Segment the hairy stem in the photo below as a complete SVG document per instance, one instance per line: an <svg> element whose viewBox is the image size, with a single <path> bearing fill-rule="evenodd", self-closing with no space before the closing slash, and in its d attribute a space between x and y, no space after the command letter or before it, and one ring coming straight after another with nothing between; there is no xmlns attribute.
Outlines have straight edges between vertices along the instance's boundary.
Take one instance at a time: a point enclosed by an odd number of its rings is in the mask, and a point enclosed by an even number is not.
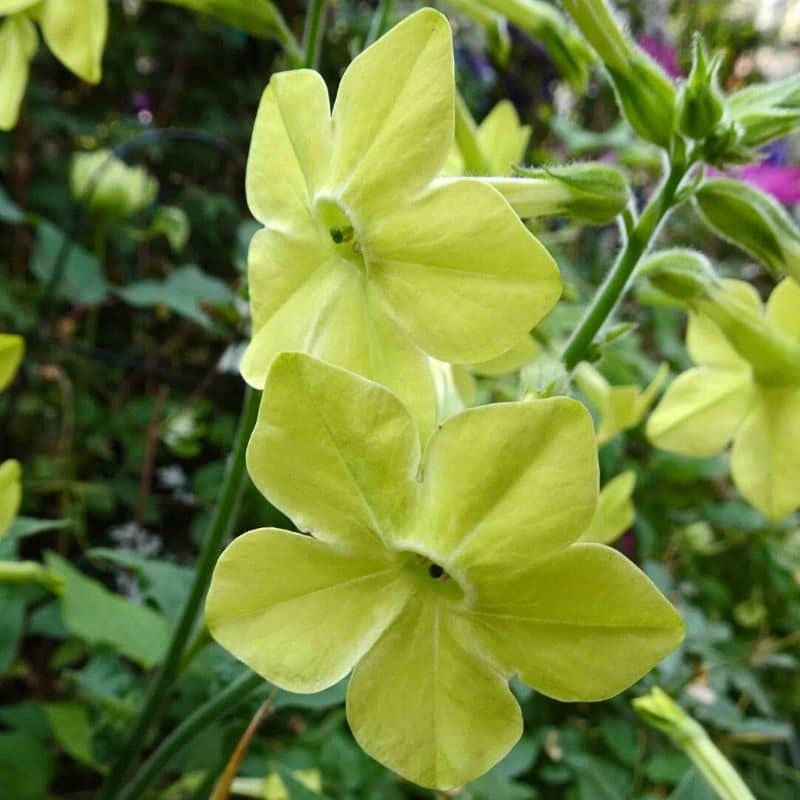
<svg viewBox="0 0 800 800"><path fill-rule="evenodd" d="M245 395L238 429L217 503L204 539L190 590L182 608L162 665L151 681L142 708L131 726L99 795L97 800L117 800L120 788L137 756L145 743L166 696L175 679L188 640L192 633L218 555L235 522L241 494L246 481L245 454L247 443L258 413L260 393L248 388Z"/></svg>
<svg viewBox="0 0 800 800"><path fill-rule="evenodd" d="M628 286L632 275L642 256L647 252L658 229L673 206L676 192L686 172L685 163L672 165L660 187L653 195L639 219L628 236L623 250L587 309L583 318L564 347L561 357L566 368L571 371L587 354L596 335L615 308Z"/></svg>
<svg viewBox="0 0 800 800"><path fill-rule="evenodd" d="M174 756L201 733L210 725L217 722L224 714L233 710L246 700L256 689L266 685L262 677L252 672L247 672L194 712L179 725L173 731L148 758L125 789L118 796L118 800L135 800L144 797L147 789L168 765Z"/></svg>

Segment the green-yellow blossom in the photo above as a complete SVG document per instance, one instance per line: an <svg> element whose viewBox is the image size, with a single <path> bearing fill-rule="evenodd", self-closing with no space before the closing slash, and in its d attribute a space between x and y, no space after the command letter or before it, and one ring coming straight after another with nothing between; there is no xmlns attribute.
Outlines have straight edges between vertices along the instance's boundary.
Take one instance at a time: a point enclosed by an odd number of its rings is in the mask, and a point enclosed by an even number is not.
<svg viewBox="0 0 800 800"><path fill-rule="evenodd" d="M298 353L285 353L275 359L266 383L260 413L247 453L248 470L257 487L306 534L274 529L253 530L232 541L216 566L206 606L208 628L219 643L275 685L296 692L317 692L351 674L346 711L356 739L371 756L418 784L447 790L476 778L504 756L522 734L522 713L506 682L513 673L540 692L564 701L607 699L632 684L681 641L683 630L678 614L645 575L619 553L600 544L575 543L592 521L597 502L597 454L591 418L581 404L569 398L495 404L465 411L441 424L423 451L413 418L393 393L366 378Z"/></svg>
<svg viewBox="0 0 800 800"><path fill-rule="evenodd" d="M283 351L303 351L387 385L409 406L426 438L435 423L435 393L427 355L449 362L470 363L496 357L519 341L556 303L562 286L555 263L496 190L479 182L457 179L436 182L453 144L455 95L451 33L447 19L430 8L412 14L361 54L349 66L341 80L332 114L324 80L313 70L299 70L273 75L262 99L253 134L246 179L249 209L265 227L252 238L248 267L253 333L240 367L247 382L260 388L274 356Z"/></svg>
<svg viewBox="0 0 800 800"><path fill-rule="evenodd" d="M627 470L614 478L603 487L599 495L597 508L589 528L580 536L579 541L586 542L596 542L602 544L609 544L617 539L632 526L635 520L635 509L631 499L636 481L635 473L631 470Z"/></svg>
<svg viewBox="0 0 800 800"><path fill-rule="evenodd" d="M14 334L8 334L0 333L0 391L2 391L8 386L15 376L21 362L24 351L24 341L21 336Z"/></svg>
<svg viewBox="0 0 800 800"><path fill-rule="evenodd" d="M15 460L11 459L0 463L0 540L4 537L17 515L21 501L21 469L19 463Z"/></svg>
<svg viewBox="0 0 800 800"><path fill-rule="evenodd" d="M693 299L686 341L690 356L698 366L680 375L669 387L648 421L647 435L656 446L684 455L706 457L720 452L732 441L731 467L734 482L745 498L769 518L779 520L800 506L800 362L800 285L787 278L774 289L764 310L755 289L743 281L725 280L711 285L699 298Z"/></svg>
<svg viewBox="0 0 800 800"><path fill-rule="evenodd" d="M491 176L511 175L512 166L523 162L531 134L531 126L521 124L518 113L512 103L507 100L500 100L475 129L475 139ZM456 176L466 174L464 158L455 142L442 174Z"/></svg>
<svg viewBox="0 0 800 800"><path fill-rule="evenodd" d="M574 372L575 383L596 410L598 414L597 440L599 445L605 444L620 432L636 427L647 413L665 382L668 372L668 366L663 363L646 389L642 390L636 385L613 386L596 368L587 362L581 362Z"/></svg>
<svg viewBox="0 0 800 800"><path fill-rule="evenodd" d="M83 203L91 213L109 220L120 220L133 215L153 202L158 192L158 181L143 168L129 166L110 151L103 149L86 153L77 153L73 156L70 173L70 188L74 197Z"/></svg>
<svg viewBox="0 0 800 800"><path fill-rule="evenodd" d="M0 25L0 129L9 130L15 126L28 75L29 65L38 45L34 22L39 24L45 42L53 54L66 68L85 81L95 84L100 81L102 72L101 63L108 27L108 0L0 0L0 15L10 15Z"/></svg>

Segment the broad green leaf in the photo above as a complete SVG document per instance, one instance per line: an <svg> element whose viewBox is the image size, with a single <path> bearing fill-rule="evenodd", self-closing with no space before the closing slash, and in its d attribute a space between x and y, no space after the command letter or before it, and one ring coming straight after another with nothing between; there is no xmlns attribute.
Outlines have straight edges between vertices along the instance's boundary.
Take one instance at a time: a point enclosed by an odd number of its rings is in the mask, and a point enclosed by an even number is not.
<svg viewBox="0 0 800 800"><path fill-rule="evenodd" d="M38 38L35 27L29 18L21 13L0 21L0 130L10 130L16 125L22 100L28 80L30 62L36 51L38 44ZM12 7L9 11L16 10Z"/></svg>
<svg viewBox="0 0 800 800"><path fill-rule="evenodd" d="M696 769L692 768L689 772L686 773L679 784L669 797L668 800L716 800L714 792Z"/></svg>
<svg viewBox="0 0 800 800"><path fill-rule="evenodd" d="M65 583L64 593L58 600L65 625L76 635L92 644L108 646L144 667L151 667L158 663L162 656L168 640L168 630L165 618L150 608L135 603L111 592L98 582L86 577L62 558L51 552L46 555L45 560L49 569L62 577Z"/></svg>
<svg viewBox="0 0 800 800"><path fill-rule="evenodd" d="M421 510L408 541L423 546L424 551L469 574L476 582L490 576L498 580L501 572L510 582L518 575L529 572L532 563L565 548L588 527L596 508L598 476L597 456L591 417L581 404L565 397L524 403L497 404L471 409L445 422L433 436L424 457Z"/></svg>
<svg viewBox="0 0 800 800"><path fill-rule="evenodd" d="M351 207L361 223L374 222L381 216L414 196L438 174L445 162L454 138L454 105L455 99L453 53L450 27L446 18L434 9L424 8L405 19L351 62L340 83L332 115L334 132L331 183L346 206Z"/></svg>
<svg viewBox="0 0 800 800"><path fill-rule="evenodd" d="M275 529L259 529L240 536L224 551L216 566L206 605L206 621L215 640L255 671L279 687L295 692L317 692L340 681L377 639L408 598L408 586L401 581L401 569L386 551L347 549L329 545L308 536Z"/></svg>
<svg viewBox="0 0 800 800"><path fill-rule="evenodd" d="M186 8L196 12L210 15L216 17L227 24L241 29L252 35L266 38L274 36L277 28L276 21L278 13L274 5L268 0L259 0L255 2L251 0L159 0L162 2Z"/></svg>
<svg viewBox="0 0 800 800"><path fill-rule="evenodd" d="M561 282L555 262L493 188L476 181L458 180L435 187L420 196L411 204L397 208L376 220L368 235L367 252L370 277L399 324L419 347L440 360L461 363L475 363L497 357L519 342L551 309L561 293Z"/></svg>
<svg viewBox="0 0 800 800"><path fill-rule="evenodd" d="M11 224L19 224L25 220L25 214L11 198L3 187L0 185L0 222ZM0 71L0 81L2 81L1 73Z"/></svg>
<svg viewBox="0 0 800 800"><path fill-rule="evenodd" d="M355 738L367 753L421 786L449 789L476 778L505 756L523 732L520 708L507 686L507 680L475 647L467 624L436 598L410 604L357 666L350 681L347 699L348 718Z"/></svg>
<svg viewBox="0 0 800 800"><path fill-rule="evenodd" d="M636 476L634 470L628 470L614 478L605 485L600 493L597 508L590 526L581 536L579 541L606 544L611 543L631 527L635 520L635 511L631 498L636 482Z"/></svg>
<svg viewBox="0 0 800 800"><path fill-rule="evenodd" d="M2 391L8 386L15 376L21 362L24 352L24 340L20 335L12 334L0 333L0 391Z"/></svg>
<svg viewBox="0 0 800 800"><path fill-rule="evenodd" d="M0 540L6 535L18 512L21 501L21 469L19 463L14 460L6 460L0 464Z"/></svg>
<svg viewBox="0 0 800 800"><path fill-rule="evenodd" d="M39 21L46 44L53 53L68 69L87 82L96 84L100 82L102 70L101 63L106 40L108 24L108 0L71 0L67 4L61 0L45 0L38 12Z"/></svg>
<svg viewBox="0 0 800 800"><path fill-rule="evenodd" d="M45 704L43 707L56 740L66 753L78 762L87 766L98 772L105 772L106 768L96 759L93 749L93 739L92 726L86 708L80 704L68 702Z"/></svg>
<svg viewBox="0 0 800 800"><path fill-rule="evenodd" d="M101 302L108 296L109 288L103 272L103 268L97 258L78 243L70 242L68 253L63 262L63 270L57 288L59 295L74 303L84 305L95 305ZM46 284L53 280L55 268L65 243L65 234L59 229L47 222L41 222L37 228L36 245L31 262L31 271L38 280Z"/></svg>
<svg viewBox="0 0 800 800"><path fill-rule="evenodd" d="M569 759L577 773L577 782L580 800L628 800L631 796L631 788L632 778L629 772L609 761L584 754Z"/></svg>
<svg viewBox="0 0 800 800"><path fill-rule="evenodd" d="M730 466L735 483L747 500L773 521L780 520L800 506L800 449L797 445L800 440L800 387L781 389L762 388L757 392L753 405L735 437Z"/></svg>
<svg viewBox="0 0 800 800"><path fill-rule="evenodd" d="M47 789L55 770L55 759L50 750L36 738L22 733L0 732L0 783L4 796L14 800L41 800L48 795Z"/></svg>
<svg viewBox="0 0 800 800"><path fill-rule="evenodd" d="M679 614L642 572L617 551L602 545L579 543L548 559L534 563L518 575L501 572L480 582L481 596L472 617L486 634L487 645L509 671L517 671L523 681L542 693L563 701L595 701L612 697L638 680L682 641L684 632Z"/></svg>
<svg viewBox="0 0 800 800"><path fill-rule="evenodd" d="M753 402L754 391L748 371L698 367L681 374L668 388L660 403L649 417L646 434L654 445L683 455L699 457L711 456L723 449L736 433Z"/></svg>
<svg viewBox="0 0 800 800"><path fill-rule="evenodd" d="M413 421L396 397L382 387L343 370L299 354L284 354L275 361L265 386L259 417L247 450L247 466L254 483L276 507L292 518L296 525L326 542L368 545L383 540L389 543L405 524L415 496L415 479L419 464L419 440Z"/></svg>

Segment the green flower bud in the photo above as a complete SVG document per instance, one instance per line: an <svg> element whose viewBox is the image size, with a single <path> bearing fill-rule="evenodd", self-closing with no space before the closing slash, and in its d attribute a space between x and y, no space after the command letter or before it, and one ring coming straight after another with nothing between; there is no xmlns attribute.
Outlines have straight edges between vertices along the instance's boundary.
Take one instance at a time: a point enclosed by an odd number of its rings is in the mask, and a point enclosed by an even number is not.
<svg viewBox="0 0 800 800"><path fill-rule="evenodd" d="M800 127L800 75L795 75L780 81L769 84L756 84L733 94L727 98L726 107L727 114L741 129L743 143L751 147L757 147L777 138L788 134Z"/></svg>
<svg viewBox="0 0 800 800"><path fill-rule="evenodd" d="M91 214L110 220L120 220L131 216L152 203L158 193L158 181L141 167L130 167L107 150L99 150L89 153L79 153L73 157L70 175L70 186L73 196L83 204Z"/></svg>
<svg viewBox="0 0 800 800"><path fill-rule="evenodd" d="M675 89L669 78L660 67L627 37L611 12L605 0L563 0L563 5L604 63L611 79L619 105L623 114L631 126L642 138L666 147L671 141L674 127Z"/></svg>
<svg viewBox="0 0 800 800"><path fill-rule="evenodd" d="M722 57L717 53L709 64L701 36L696 33L693 40L694 51L692 68L688 78L681 87L677 99L677 118L679 130L688 137L695 139L703 139L711 133L722 117L724 109L724 99L719 88L718 75Z"/></svg>
<svg viewBox="0 0 800 800"><path fill-rule="evenodd" d="M703 143L702 153L703 159L706 163L721 169L733 164L747 164L759 159L759 154L744 143L744 133L739 123L724 119L705 139Z"/></svg>
<svg viewBox="0 0 800 800"><path fill-rule="evenodd" d="M710 739L704 728L658 687L654 687L650 694L634 699L632 704L637 713L649 724L667 734L677 746L681 748L701 773L721 800L756 800L736 771Z"/></svg>
<svg viewBox="0 0 800 800"><path fill-rule="evenodd" d="M658 252L650 256L642 263L639 275L647 278L652 286L672 299L684 303L706 294L710 286L718 279L711 264L705 256L695 250L675 248Z"/></svg>
<svg viewBox="0 0 800 800"><path fill-rule="evenodd" d="M607 224L623 211L630 199L628 184L623 174L613 166L597 162L587 162L557 167L531 168L514 167L514 172L520 177L504 179L490 179L490 183L500 191L521 217L526 218L555 215L562 215L596 224Z"/></svg>
<svg viewBox="0 0 800 800"><path fill-rule="evenodd" d="M779 203L757 189L734 179L720 178L705 181L698 190L695 196L697 206L706 223L718 234L745 250L775 273L784 272L794 279L800 282L800 230Z"/></svg>

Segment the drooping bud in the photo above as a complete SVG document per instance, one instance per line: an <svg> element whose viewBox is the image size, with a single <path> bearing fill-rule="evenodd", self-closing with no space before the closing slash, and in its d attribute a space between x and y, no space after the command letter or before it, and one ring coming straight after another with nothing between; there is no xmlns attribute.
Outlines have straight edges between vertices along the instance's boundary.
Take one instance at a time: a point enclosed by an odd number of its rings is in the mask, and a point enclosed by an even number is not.
<svg viewBox="0 0 800 800"><path fill-rule="evenodd" d="M120 220L131 216L152 203L158 192L158 181L141 167L130 167L108 150L99 150L89 153L79 153L73 157L70 175L70 186L73 196L86 207L89 212L109 220Z"/></svg>
<svg viewBox="0 0 800 800"><path fill-rule="evenodd" d="M563 0L563 5L602 60L609 74L622 112L631 126L642 138L665 147L669 145L673 137L676 94L672 82L662 69L624 33L611 12L605 0Z"/></svg>
<svg viewBox="0 0 800 800"><path fill-rule="evenodd" d="M709 61L706 56L705 49L701 35L696 33L693 40L693 61L690 74L679 90L676 108L678 127L681 132L692 139L703 139L711 133L722 117L724 109L724 99L719 87L718 74L722 61L721 54L717 54Z"/></svg>
<svg viewBox="0 0 800 800"><path fill-rule="evenodd" d="M667 734L678 747L682 749L713 788L717 797L727 800L756 800L730 763L714 744L702 726L690 716L662 690L655 686L649 694L634 699L632 703L635 710L647 723Z"/></svg>
<svg viewBox="0 0 800 800"><path fill-rule="evenodd" d="M518 178L490 179L489 183L499 190L521 217L530 218L543 216L562 215L595 224L605 224L611 221L624 210L630 198L628 184L623 174L613 166L597 162L589 162L556 167L534 168L514 168Z"/></svg>
<svg viewBox="0 0 800 800"><path fill-rule="evenodd" d="M789 134L800 127L800 75L795 75L780 81L768 84L755 84L728 96L725 106L727 114L741 129L743 143L750 147L757 147L775 139Z"/></svg>
<svg viewBox="0 0 800 800"><path fill-rule="evenodd" d="M712 284L719 280L709 260L701 253L690 249L676 248L657 252L646 258L639 268L639 275L647 279L654 288L682 304L704 295Z"/></svg>
<svg viewBox="0 0 800 800"><path fill-rule="evenodd" d="M719 178L705 181L698 190L695 196L697 206L706 223L718 234L745 250L775 273L784 272L800 282L800 230L780 204L764 193L749 185L733 179Z"/></svg>

